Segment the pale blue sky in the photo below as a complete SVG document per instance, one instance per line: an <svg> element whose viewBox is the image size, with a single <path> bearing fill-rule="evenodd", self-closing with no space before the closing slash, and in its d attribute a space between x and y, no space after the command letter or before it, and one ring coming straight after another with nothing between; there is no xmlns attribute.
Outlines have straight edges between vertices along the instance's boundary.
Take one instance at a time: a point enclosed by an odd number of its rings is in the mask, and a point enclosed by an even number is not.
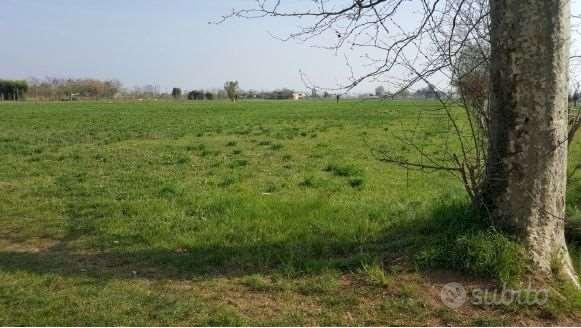
<svg viewBox="0 0 581 328"><path fill-rule="evenodd" d="M221 87L226 80L237 79L244 89L303 88L299 73L301 69L309 74L309 78L331 88L345 79L344 59L327 52L295 43L274 40L267 32L277 28L292 27L293 22L256 20L248 21L233 21L220 25L207 24L234 8L249 5L248 0L170 0L0 0L0 29L3 41L0 51L0 78L57 77L78 77L117 78L127 87L148 84L157 84L164 88L178 86L187 89Z"/></svg>
<svg viewBox="0 0 581 328"><path fill-rule="evenodd" d="M59 77L92 77L104 79L117 78L127 87L149 84L156 84L166 90L174 86L186 89L201 88L220 88L225 80L238 79L243 89L305 88L298 73L300 69L308 75L309 80L322 87L332 88L345 81L348 74L343 56L294 42L283 42L273 39L267 32L282 33L291 30L297 22L292 20L234 20L222 25L207 24L234 8L252 6L253 0L0 0L0 30L3 38L0 53L0 78ZM378 84L372 82L361 87L358 91L371 90ZM353 55L352 64L359 67L357 57Z"/></svg>

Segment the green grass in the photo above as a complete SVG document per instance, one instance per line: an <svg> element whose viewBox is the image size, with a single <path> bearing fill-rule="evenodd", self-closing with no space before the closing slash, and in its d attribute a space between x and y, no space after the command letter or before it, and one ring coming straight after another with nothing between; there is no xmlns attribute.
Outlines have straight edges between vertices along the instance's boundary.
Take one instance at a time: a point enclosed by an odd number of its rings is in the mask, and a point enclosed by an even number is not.
<svg viewBox="0 0 581 328"><path fill-rule="evenodd" d="M0 105L0 325L369 325L380 324L473 323L471 315L438 310L428 299L426 272L444 268L502 281L516 277L521 269L510 260L519 246L472 220L461 184L445 172L424 173L406 170L377 161L371 149L388 147L415 161L418 153L395 140L392 135L412 135L427 153L437 154L444 143L454 147L444 113L430 110L435 105L427 102L314 102L258 101L233 104L220 102L64 103L25 103ZM571 216L578 215L579 184L573 184L569 205ZM506 312L483 309L481 317L494 316L490 322L505 322ZM571 158L581 158L580 146L576 144Z"/></svg>

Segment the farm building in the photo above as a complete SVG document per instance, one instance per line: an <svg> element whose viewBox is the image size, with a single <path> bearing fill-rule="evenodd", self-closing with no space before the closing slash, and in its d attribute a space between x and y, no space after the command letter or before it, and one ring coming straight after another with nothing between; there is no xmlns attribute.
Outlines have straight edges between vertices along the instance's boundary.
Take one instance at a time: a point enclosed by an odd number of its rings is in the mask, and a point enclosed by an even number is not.
<svg viewBox="0 0 581 328"><path fill-rule="evenodd" d="M292 97L293 100L297 101L305 98L305 94L301 92L293 92Z"/></svg>

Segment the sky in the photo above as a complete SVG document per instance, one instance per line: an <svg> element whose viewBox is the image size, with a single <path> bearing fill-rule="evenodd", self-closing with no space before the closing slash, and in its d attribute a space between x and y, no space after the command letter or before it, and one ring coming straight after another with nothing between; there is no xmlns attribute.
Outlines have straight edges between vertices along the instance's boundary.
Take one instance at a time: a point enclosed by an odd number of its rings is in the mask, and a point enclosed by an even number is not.
<svg viewBox="0 0 581 328"><path fill-rule="evenodd" d="M302 71L312 83L325 88L333 88L346 81L348 73L343 55L315 48L296 42L282 42L272 37L272 33L281 35L295 27L296 21L279 19L231 20L221 25L209 24L235 8L251 7L253 0L0 0L0 30L2 34L2 45L0 49L0 78L13 79L42 78L46 77L118 79L128 88L150 84L159 86L166 91L174 87L186 89L201 89L220 88L226 80L238 80L243 89L269 90L286 87L299 90L306 88L299 72ZM357 89L371 91L379 84L370 82Z"/></svg>
<svg viewBox="0 0 581 328"><path fill-rule="evenodd" d="M167 90L175 86L186 89L205 88L221 88L225 80L239 80L241 87L247 89L267 90L284 87L304 89L300 73L301 69L312 80L327 87L336 87L345 77L344 57L293 42L280 42L269 33L277 33L276 28L292 27L293 22L258 20L233 20L220 25L208 24L234 9L250 5L248 0L75 0L0 0L0 29L3 41L0 51L0 78L13 79L60 77L119 79L125 87L152 84Z"/></svg>

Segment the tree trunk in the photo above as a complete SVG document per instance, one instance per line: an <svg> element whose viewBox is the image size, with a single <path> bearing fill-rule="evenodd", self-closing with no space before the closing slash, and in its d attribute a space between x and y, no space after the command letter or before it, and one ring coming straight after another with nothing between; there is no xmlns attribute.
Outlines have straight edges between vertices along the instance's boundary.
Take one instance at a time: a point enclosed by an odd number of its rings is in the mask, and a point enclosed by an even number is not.
<svg viewBox="0 0 581 328"><path fill-rule="evenodd" d="M489 160L487 164L487 178L483 195L484 205L495 222L524 241L532 261L534 272L550 276L556 267L563 276L578 284L565 241L565 208L567 173L568 75L570 24L570 0L491 0L491 40L492 44L490 130Z"/></svg>

